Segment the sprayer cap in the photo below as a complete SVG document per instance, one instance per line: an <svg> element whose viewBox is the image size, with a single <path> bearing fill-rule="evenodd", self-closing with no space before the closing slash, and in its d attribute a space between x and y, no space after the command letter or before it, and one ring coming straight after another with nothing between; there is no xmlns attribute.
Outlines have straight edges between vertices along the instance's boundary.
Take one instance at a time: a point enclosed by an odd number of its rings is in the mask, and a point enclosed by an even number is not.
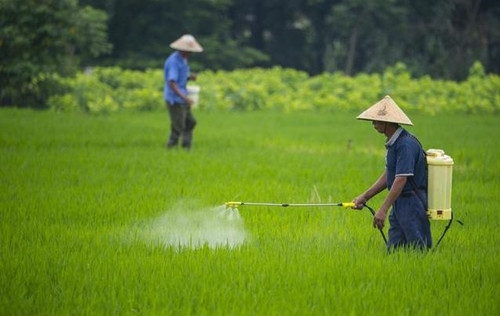
<svg viewBox="0 0 500 316"><path fill-rule="evenodd" d="M426 155L429 156L435 157L439 156L443 156L444 154L444 150L440 149L429 149L426 151Z"/></svg>

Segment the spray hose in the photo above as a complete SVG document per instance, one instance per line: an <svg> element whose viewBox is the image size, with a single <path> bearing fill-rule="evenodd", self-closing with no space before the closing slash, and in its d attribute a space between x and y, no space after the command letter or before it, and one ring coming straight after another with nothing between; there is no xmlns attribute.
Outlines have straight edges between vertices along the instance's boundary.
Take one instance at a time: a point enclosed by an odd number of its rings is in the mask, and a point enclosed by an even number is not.
<svg viewBox="0 0 500 316"><path fill-rule="evenodd" d="M244 202L226 202L225 204L226 208L237 208L240 206L266 206L289 207L325 207L340 206L344 208L351 208L355 207L355 203L351 202L333 203L300 204L278 203L266 203ZM387 245L387 239L384 233L382 228L378 228L384 241L385 245ZM375 216L375 211L368 205L364 204L363 207L365 207L371 212L372 216Z"/></svg>

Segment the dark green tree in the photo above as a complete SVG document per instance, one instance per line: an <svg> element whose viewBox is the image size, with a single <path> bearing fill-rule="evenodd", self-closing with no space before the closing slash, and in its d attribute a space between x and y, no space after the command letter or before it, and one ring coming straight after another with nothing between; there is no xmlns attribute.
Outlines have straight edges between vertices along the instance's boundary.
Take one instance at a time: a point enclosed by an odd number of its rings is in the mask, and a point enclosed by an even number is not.
<svg viewBox="0 0 500 316"><path fill-rule="evenodd" d="M312 74L328 71L343 71L348 74L355 74L359 72L379 72L398 62L404 62L412 73L418 76L426 74L441 78L464 79L474 60L482 61L488 71L498 72L500 68L500 2L493 0L444 0L440 1L422 0L417 1L405 0L185 0L80 0L106 11L110 16L109 27L111 40L115 47L113 52L106 60L92 61L133 68L160 67L169 51L168 44L185 32L196 36L207 49L192 61L201 69L230 69L242 67L279 65L304 70Z"/></svg>
<svg viewBox="0 0 500 316"><path fill-rule="evenodd" d="M333 30L327 39L333 46L331 53L338 70L342 70L349 75L362 71L372 72L377 71L383 71L386 67L394 64L403 58L402 50L404 46L405 34L408 30L407 19L407 11L404 5L395 0L375 0L367 2L361 0L343 1L333 6L327 28Z"/></svg>
<svg viewBox="0 0 500 316"><path fill-rule="evenodd" d="M204 53L197 56L191 60L194 68L203 69L232 69L238 67L246 67L266 62L268 58L258 50L242 43L237 37L232 36L232 21L229 16L230 0L195 0L183 1L161 0L82 0L81 2L106 10L110 16L109 25L109 37L114 46L112 54L94 62L111 65L117 65L134 69L155 68L162 67L164 60L171 51L169 44L184 34L193 34L205 49Z"/></svg>
<svg viewBox="0 0 500 316"><path fill-rule="evenodd" d="M76 0L0 0L0 84L1 88L0 101L2 105L32 106L37 107L42 106L48 93L46 83L40 78L46 78L45 74L54 73L65 75L72 74L79 62L79 57L86 58L96 57L109 51L111 47L106 38L106 13L87 7L79 7Z"/></svg>
<svg viewBox="0 0 500 316"><path fill-rule="evenodd" d="M407 63L412 65L412 69L416 70L418 74L426 73L445 78L464 79L468 74L468 70L475 61L481 61L489 71L500 72L500 5L499 1L483 0L457 0L437 1L423 0L409 2L409 22L413 27L408 34L406 46L406 52L409 57Z"/></svg>

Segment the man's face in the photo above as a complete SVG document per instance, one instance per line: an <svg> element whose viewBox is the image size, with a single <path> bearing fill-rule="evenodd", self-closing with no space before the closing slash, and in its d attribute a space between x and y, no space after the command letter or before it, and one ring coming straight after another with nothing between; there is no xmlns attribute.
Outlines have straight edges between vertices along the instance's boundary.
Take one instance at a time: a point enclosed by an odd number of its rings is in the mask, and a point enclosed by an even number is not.
<svg viewBox="0 0 500 316"><path fill-rule="evenodd" d="M188 58L191 56L191 52L184 51L180 51L180 53L182 57L187 59Z"/></svg>
<svg viewBox="0 0 500 316"><path fill-rule="evenodd" d="M384 133L386 128L386 122L376 121L372 121L372 125L374 126L375 130L376 130L380 133Z"/></svg>

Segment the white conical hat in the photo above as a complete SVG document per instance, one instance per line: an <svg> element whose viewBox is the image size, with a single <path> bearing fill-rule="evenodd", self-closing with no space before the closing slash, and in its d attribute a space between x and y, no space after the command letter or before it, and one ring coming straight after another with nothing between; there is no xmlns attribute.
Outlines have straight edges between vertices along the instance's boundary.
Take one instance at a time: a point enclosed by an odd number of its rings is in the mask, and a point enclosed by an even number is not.
<svg viewBox="0 0 500 316"><path fill-rule="evenodd" d="M388 122L407 125L414 125L408 117L399 107L390 96L387 95L381 100L366 110L357 117L357 119L373 121L377 121Z"/></svg>
<svg viewBox="0 0 500 316"><path fill-rule="evenodd" d="M177 50L181 51L192 52L198 53L203 51L202 47L196 40L192 35L187 34L185 35L184 35L180 38L170 44L170 47Z"/></svg>

